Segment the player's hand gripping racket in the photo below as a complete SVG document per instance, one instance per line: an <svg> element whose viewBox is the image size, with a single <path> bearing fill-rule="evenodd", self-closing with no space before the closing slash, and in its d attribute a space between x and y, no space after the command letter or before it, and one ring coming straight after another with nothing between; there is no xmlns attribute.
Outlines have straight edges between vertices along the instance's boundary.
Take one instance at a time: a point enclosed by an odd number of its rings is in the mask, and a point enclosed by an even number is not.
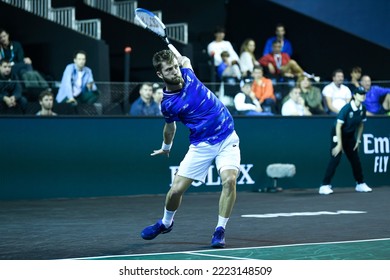
<svg viewBox="0 0 390 280"><path fill-rule="evenodd" d="M181 55L177 49L172 45L167 37L166 30L166 28L163 22L153 13L145 9L141 8L137 8L136 10L135 8L135 20L144 28L153 33L163 40L167 45L168 47L174 54L177 58L181 57Z"/></svg>

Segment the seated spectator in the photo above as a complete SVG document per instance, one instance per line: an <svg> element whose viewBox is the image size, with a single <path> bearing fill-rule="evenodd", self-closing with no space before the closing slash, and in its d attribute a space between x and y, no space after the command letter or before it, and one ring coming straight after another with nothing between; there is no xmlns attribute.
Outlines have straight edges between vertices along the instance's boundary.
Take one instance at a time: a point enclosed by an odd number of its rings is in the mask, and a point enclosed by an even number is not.
<svg viewBox="0 0 390 280"><path fill-rule="evenodd" d="M161 104L163 96L163 89L158 83L154 83L153 86L153 94L152 92L153 99L158 105L161 112Z"/></svg>
<svg viewBox="0 0 390 280"><path fill-rule="evenodd" d="M64 102L69 103L76 105L79 103L92 104L98 100L100 93L95 84L92 71L89 67L85 66L86 64L87 55L85 51L79 50L74 53L73 59L73 63L67 65L64 71L61 82L56 99L57 102L60 103Z"/></svg>
<svg viewBox="0 0 390 280"><path fill-rule="evenodd" d="M132 103L129 114L132 116L160 116L162 115L159 107L157 103L153 100L152 96L153 92L153 87L151 83L143 83L140 87L139 92L140 96Z"/></svg>
<svg viewBox="0 0 390 280"><path fill-rule="evenodd" d="M276 98L274 94L274 90L273 85L271 80L263 76L263 68L260 66L255 66L253 70L252 75L253 79L252 90L256 97L259 101L263 109L263 111L268 112L276 113Z"/></svg>
<svg viewBox="0 0 390 280"><path fill-rule="evenodd" d="M290 41L289 40L285 38L285 27L282 23L278 23L280 24L277 24L275 30L275 35L277 36L270 37L266 42L263 52L263 56L272 53L272 45L275 40L277 40L281 42L281 52L286 53L291 57L293 53L292 45Z"/></svg>
<svg viewBox="0 0 390 280"><path fill-rule="evenodd" d="M295 60L291 59L287 53L281 52L282 46L281 41L275 40L272 45L272 52L263 56L259 59L259 63L268 70L271 75L280 76L290 78L296 78L304 75L310 78L313 78L317 82L319 81L319 77L315 76L304 71L301 67Z"/></svg>
<svg viewBox="0 0 390 280"><path fill-rule="evenodd" d="M323 107L323 96L322 96L320 88L313 86L311 81L308 77L302 76L297 80L297 85L300 89L301 91L301 95L305 102L305 107L306 105L309 109L309 110L313 115L317 115L326 114L326 113Z"/></svg>
<svg viewBox="0 0 390 280"><path fill-rule="evenodd" d="M241 92L237 93L234 98L234 104L235 108L239 115L245 115L249 116L260 115L274 115L270 112L263 112L263 110L260 104L260 103L251 89L253 81L249 79L244 79L246 80L241 81L240 86L241 84Z"/></svg>
<svg viewBox="0 0 390 280"><path fill-rule="evenodd" d="M260 65L258 61L256 59L254 54L256 46L255 42L253 39L249 38L244 41L241 46L240 53L240 63L239 61L241 71L244 78L246 77L250 77L253 71L254 66L256 66Z"/></svg>
<svg viewBox="0 0 390 280"><path fill-rule="evenodd" d="M289 96L282 106L281 113L284 116L308 116L312 115L312 114L307 106L305 106L305 102L302 96L301 97L301 92L300 88L296 87L290 91Z"/></svg>
<svg viewBox="0 0 390 280"><path fill-rule="evenodd" d="M350 78L351 78L349 82L348 87L350 88L351 92L353 92L357 89L356 88L360 87L360 85L359 80L360 80L362 75L362 71L361 67L357 66L355 67L353 67L350 74Z"/></svg>
<svg viewBox="0 0 390 280"><path fill-rule="evenodd" d="M0 28L0 59L6 58L11 63L12 67L12 71L17 79L23 81L23 85L27 88L36 88L47 89L49 86L47 82L40 73L34 70L32 65L32 61L29 57L25 57L23 48L20 42L12 40L11 42L9 34L5 29Z"/></svg>
<svg viewBox="0 0 390 280"><path fill-rule="evenodd" d="M385 114L389 114L390 110L390 88L386 88L377 86L371 84L371 78L367 75L363 75L360 82L366 93L366 98L363 104L365 104L368 116Z"/></svg>
<svg viewBox="0 0 390 280"><path fill-rule="evenodd" d="M218 65L217 70L217 74L220 80L224 80L224 78L231 78L239 80L241 79L241 72L239 67L237 63L235 62L230 62L230 57L229 52L225 51L221 52L222 62Z"/></svg>
<svg viewBox="0 0 390 280"><path fill-rule="evenodd" d="M54 97L53 93L49 90L44 90L46 91L41 92L39 96L39 103L41 107L41 110L36 113L37 116L56 116L57 114L51 110L53 109Z"/></svg>
<svg viewBox="0 0 390 280"><path fill-rule="evenodd" d="M224 41L225 35L225 29L222 27L217 26L215 30L214 35L215 39L210 43L209 43L207 47L207 51L210 57L212 57L214 61L214 66L217 68L222 62L221 52L226 51L230 54L229 60L231 64L238 64L239 62L239 57L232 45L229 41L225 40Z"/></svg>
<svg viewBox="0 0 390 280"><path fill-rule="evenodd" d="M0 59L0 101L1 107L8 108L14 108L19 107L24 113L27 106L27 100L22 94L22 88L16 76L12 70L12 63L6 59Z"/></svg>
<svg viewBox="0 0 390 280"><path fill-rule="evenodd" d="M327 85L323 88L322 93L325 98L325 103L328 109L328 113L333 115L338 114L342 107L350 101L352 96L351 92L349 88L343 84L344 80L344 74L341 69L337 69L332 73L332 78L333 82Z"/></svg>
<svg viewBox="0 0 390 280"><path fill-rule="evenodd" d="M22 46L20 42L16 41L11 41L9 37L9 33L4 29L0 27L0 59L7 59L12 64L13 68L13 72L16 77L20 80L22 79L22 74L27 71L31 71L33 70L32 66L32 62L30 58L24 56L24 51Z"/></svg>

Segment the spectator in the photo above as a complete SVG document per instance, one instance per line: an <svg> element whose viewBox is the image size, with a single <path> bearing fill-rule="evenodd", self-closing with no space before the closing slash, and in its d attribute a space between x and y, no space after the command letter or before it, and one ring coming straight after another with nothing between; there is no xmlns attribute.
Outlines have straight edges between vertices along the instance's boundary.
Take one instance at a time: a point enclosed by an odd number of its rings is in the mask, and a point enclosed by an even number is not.
<svg viewBox="0 0 390 280"><path fill-rule="evenodd" d="M20 42L12 40L11 42L9 34L4 28L0 28L0 59L7 59L11 64L13 68L13 72L15 76L18 80L22 80L22 76L25 72L33 70L32 63L31 59L29 57L25 57L23 48Z"/></svg>
<svg viewBox="0 0 390 280"><path fill-rule="evenodd" d="M267 40L264 48L263 55L264 56L268 54L272 53L272 46L274 41L277 40L281 42L281 52L286 53L291 57L293 53L292 45L291 44L289 40L285 38L286 31L285 30L285 26L280 23L276 25L275 32L276 36L274 36L268 39Z"/></svg>
<svg viewBox="0 0 390 280"><path fill-rule="evenodd" d="M27 105L27 100L22 94L22 88L16 76L12 70L12 64L9 60L5 59L0 59L0 91L1 107L8 108L16 108L20 107L20 108L24 113Z"/></svg>
<svg viewBox="0 0 390 280"><path fill-rule="evenodd" d="M301 97L301 92L300 88L296 87L291 90L289 94L289 98L283 103L281 110L281 114L284 116L308 116L312 115L312 114L307 106L305 106L305 102L302 96Z"/></svg>
<svg viewBox="0 0 390 280"><path fill-rule="evenodd" d="M36 116L54 116L58 115L56 113L52 111L53 107L54 97L53 93L49 90L44 90L46 91L41 92L39 96L39 103L41 107L41 110L37 112Z"/></svg>
<svg viewBox="0 0 390 280"><path fill-rule="evenodd" d="M361 67L357 66L356 66L351 69L350 77L351 77L349 85L348 85L352 93L356 88L358 88L360 85L359 80L360 80L362 75L362 71Z"/></svg>
<svg viewBox="0 0 390 280"><path fill-rule="evenodd" d="M154 83L153 86L153 91L152 96L154 101L155 101L158 105L161 112L161 104L163 96L163 89L158 83Z"/></svg>
<svg viewBox="0 0 390 280"><path fill-rule="evenodd" d="M210 57L214 58L214 66L217 67L222 63L222 59L221 54L224 50L228 52L230 56L229 60L231 64L238 64L239 62L239 57L232 45L229 41L224 40L225 36L225 29L222 27L217 26L214 33L215 38L212 42L208 44L207 51Z"/></svg>
<svg viewBox="0 0 390 280"><path fill-rule="evenodd" d="M253 79L252 90L259 101L262 107L263 111L275 113L276 111L276 98L274 94L274 90L273 85L271 80L263 76L263 68L260 66L255 66L252 75Z"/></svg>
<svg viewBox="0 0 390 280"><path fill-rule="evenodd" d="M139 92L140 96L135 100L131 106L129 114L132 116L159 116L161 115L161 111L158 104L154 101L152 96L153 94L153 88L152 84L147 82L148 83L143 83L140 87Z"/></svg>
<svg viewBox="0 0 390 280"><path fill-rule="evenodd" d="M301 95L305 102L305 106L307 106L309 110L313 115L317 115L326 114L326 113L323 107L323 99L320 88L313 86L311 81L308 77L302 76L297 80L297 85L300 89L301 91Z"/></svg>
<svg viewBox="0 0 390 280"><path fill-rule="evenodd" d="M271 75L280 76L290 78L294 78L305 75L306 76L315 79L318 83L319 77L306 73L296 61L290 58L290 57L287 53L281 52L282 46L281 41L275 40L272 45L272 52L263 56L259 59L259 63L268 70Z"/></svg>
<svg viewBox="0 0 390 280"><path fill-rule="evenodd" d="M241 72L239 67L237 63L231 63L229 58L230 58L229 52L225 51L221 52L222 62L218 65L217 70L217 74L220 79L220 80L224 80L224 78L232 78L238 80L242 79L241 78Z"/></svg>
<svg viewBox="0 0 390 280"><path fill-rule="evenodd" d="M244 77L250 77L253 71L254 66L256 66L260 65L258 61L256 60L254 52L255 52L256 45L254 40L250 38L244 41L241 46L240 53L240 66L243 78Z"/></svg>
<svg viewBox="0 0 390 280"><path fill-rule="evenodd" d="M86 64L87 55L85 51L79 50L74 53L73 59L73 63L67 65L64 71L62 78L61 83L56 99L57 102L60 103L64 102L69 103L76 105L79 103L93 104L98 100L100 93L95 84L92 71L89 67L85 66Z"/></svg>
<svg viewBox="0 0 390 280"><path fill-rule="evenodd" d="M366 98L363 103L366 107L367 111L367 115L371 116L374 115L389 114L390 110L390 88L379 87L375 85L371 85L371 78L367 75L363 75L360 82L366 93Z"/></svg>
<svg viewBox="0 0 390 280"><path fill-rule="evenodd" d="M371 192L372 190L364 181L363 172L359 155L359 149L358 149L364 129L364 122L367 120L366 115L366 109L363 103L365 99L366 95L364 88L360 87L354 91L353 99L343 107L337 116L337 120L331 131L331 156L321 186L319 190L319 194L326 195L333 193L331 182L342 157L342 154L345 153L351 165L356 185L355 190L358 192Z"/></svg>
<svg viewBox="0 0 390 280"><path fill-rule="evenodd" d="M351 92L349 88L343 84L344 80L344 74L341 69L337 69L332 73L332 78L333 82L327 85L323 88L322 93L325 98L325 103L328 109L328 113L333 115L338 114L342 107L348 103L351 99Z"/></svg>
<svg viewBox="0 0 390 280"><path fill-rule="evenodd" d="M239 115L245 115L249 116L260 115L273 115L272 113L268 112L263 112L263 110L260 104L260 103L251 89L252 87L253 81L249 79L244 79L246 80L241 81L241 92L237 93L234 98L234 104L235 108Z"/></svg>

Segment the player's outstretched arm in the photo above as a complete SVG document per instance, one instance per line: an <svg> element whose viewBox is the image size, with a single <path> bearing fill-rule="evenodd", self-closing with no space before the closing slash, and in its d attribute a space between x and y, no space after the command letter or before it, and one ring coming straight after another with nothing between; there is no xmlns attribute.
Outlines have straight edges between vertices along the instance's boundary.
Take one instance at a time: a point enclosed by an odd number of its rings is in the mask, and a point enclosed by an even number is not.
<svg viewBox="0 0 390 280"><path fill-rule="evenodd" d="M170 123L166 123L163 130L163 135L164 141L163 139L162 147L158 150L154 150L152 154L151 152L151 156L159 155L161 154L165 154L169 157L170 150L172 146L176 130L176 123L174 122Z"/></svg>
<svg viewBox="0 0 390 280"><path fill-rule="evenodd" d="M193 70L190 59L188 57L184 56L181 56L177 58L179 63L181 67L185 68L189 68Z"/></svg>

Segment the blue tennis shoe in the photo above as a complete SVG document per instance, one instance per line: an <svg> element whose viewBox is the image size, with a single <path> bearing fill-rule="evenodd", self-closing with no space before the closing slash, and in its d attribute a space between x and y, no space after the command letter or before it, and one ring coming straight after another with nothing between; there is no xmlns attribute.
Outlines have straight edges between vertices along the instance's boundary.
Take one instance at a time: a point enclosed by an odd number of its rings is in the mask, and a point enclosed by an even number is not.
<svg viewBox="0 0 390 280"><path fill-rule="evenodd" d="M211 243L211 247L216 248L224 248L225 246L225 230L224 228L220 226L221 227L217 227L213 235Z"/></svg>
<svg viewBox="0 0 390 280"><path fill-rule="evenodd" d="M168 233L172 230L173 226L173 221L172 224L167 228L162 222L162 220L158 220L156 224L146 227L141 233L141 237L146 240L151 240L158 236L159 234L163 234Z"/></svg>

